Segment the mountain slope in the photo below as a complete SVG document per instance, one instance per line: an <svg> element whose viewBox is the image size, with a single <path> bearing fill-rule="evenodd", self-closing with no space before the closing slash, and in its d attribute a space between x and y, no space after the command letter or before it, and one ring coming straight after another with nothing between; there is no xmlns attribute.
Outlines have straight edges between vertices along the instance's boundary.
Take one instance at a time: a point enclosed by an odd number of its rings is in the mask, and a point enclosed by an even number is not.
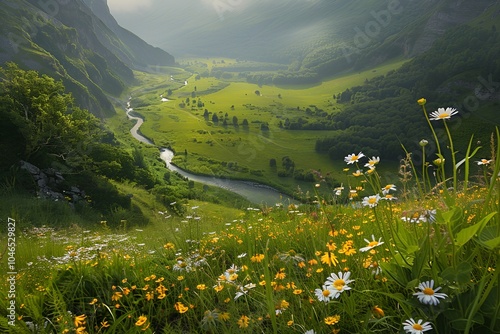
<svg viewBox="0 0 500 334"><path fill-rule="evenodd" d="M243 2L206 1L206 6L193 2L175 5L175 12L170 3L156 3L150 12L136 13L123 23L160 47L168 47L180 54L203 56L224 56L243 59L290 64L290 72L299 72L315 73L316 80L348 70L372 67L396 57L413 57L427 51L436 39L449 29L472 20L498 1L494 0L465 1L461 0L427 0L423 1L403 0L309 0L279 0L273 1L262 0ZM225 2L226 6L215 6ZM266 82L272 83L272 76ZM188 14L179 16L178 12Z"/></svg>
<svg viewBox="0 0 500 334"><path fill-rule="evenodd" d="M126 64L137 69L147 70L152 66L171 66L175 65L175 61L174 57L163 50L159 48L151 46L137 36L119 25L109 11L106 0L82 0L102 22L94 22L95 26L94 31L101 42L105 45L121 60ZM103 33L104 29L102 25L111 30L118 39L111 38L112 34Z"/></svg>
<svg viewBox="0 0 500 334"><path fill-rule="evenodd" d="M101 117L114 113L114 109L107 96L119 96L126 86L134 81L132 68L144 68L150 65L164 65L173 63L173 58L167 53L156 49L143 43L144 51L153 55L148 59L154 63L131 61L141 55L130 51L141 44L135 39L122 40L96 16L88 6L81 0L70 1L60 5L56 2L45 2L34 0L5 0L0 3L0 14L3 18L3 23L0 28L0 63L12 61L27 69L33 69L56 78L62 80L68 91L72 92L78 105ZM129 61L125 62L121 59L124 54L130 54ZM156 62L154 54L158 58Z"/></svg>
<svg viewBox="0 0 500 334"><path fill-rule="evenodd" d="M500 5L496 5L493 13L487 12L468 25L464 25L450 30L437 40L429 50L408 62L399 69L367 81L364 85L353 87L337 95L337 101L345 104L344 109L332 117L336 132L333 136L318 141L315 148L319 152L328 152L333 159L340 159L346 151L363 151L366 155L382 156L392 159L400 159L400 143L410 151L419 148L419 140L432 138L428 125L416 101L424 96L428 100L427 111L431 112L443 107L452 107L458 110L458 114L449 123L458 156L462 159L470 140L473 135L473 145L480 145L484 148L477 154L486 156L490 154L489 149L490 136L500 124L496 115L500 101L500 96L498 79L500 75L500 63L498 56L500 49L500 37L496 30L497 16L500 11ZM448 145L447 134L441 122L433 122L442 146ZM435 159L435 147L429 147L426 151L430 158Z"/></svg>

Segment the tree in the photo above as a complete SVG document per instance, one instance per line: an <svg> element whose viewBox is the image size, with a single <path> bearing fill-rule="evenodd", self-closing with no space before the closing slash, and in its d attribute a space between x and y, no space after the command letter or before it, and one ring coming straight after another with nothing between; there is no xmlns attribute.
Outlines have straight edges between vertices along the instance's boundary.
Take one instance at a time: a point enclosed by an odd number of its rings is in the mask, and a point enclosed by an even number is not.
<svg viewBox="0 0 500 334"><path fill-rule="evenodd" d="M212 116L212 121L213 123L217 123L219 122L219 118L218 118L217 114L214 113Z"/></svg>
<svg viewBox="0 0 500 334"><path fill-rule="evenodd" d="M282 165L284 169L288 172L293 172L295 165L294 161L288 156L284 156L282 159Z"/></svg>
<svg viewBox="0 0 500 334"><path fill-rule="evenodd" d="M246 120L245 118L242 122L243 127L248 127L249 125L247 118Z"/></svg>
<svg viewBox="0 0 500 334"><path fill-rule="evenodd" d="M270 167L272 168L276 168L277 166L277 162L275 158L271 158L269 162Z"/></svg>
<svg viewBox="0 0 500 334"><path fill-rule="evenodd" d="M232 121L232 122L234 126L238 126L238 120L237 116L233 116Z"/></svg>
<svg viewBox="0 0 500 334"><path fill-rule="evenodd" d="M7 63L5 68L0 67L0 118L6 119L16 127L24 140L24 153L21 158L28 160L36 156L41 157L51 156L63 160L74 158L84 155L87 150L87 146L92 144L97 138L102 136L98 119L87 111L74 106L74 101L71 94L65 94L65 88L61 81L57 81L45 75L40 76L37 72L32 70L27 71L20 69L15 63Z"/></svg>

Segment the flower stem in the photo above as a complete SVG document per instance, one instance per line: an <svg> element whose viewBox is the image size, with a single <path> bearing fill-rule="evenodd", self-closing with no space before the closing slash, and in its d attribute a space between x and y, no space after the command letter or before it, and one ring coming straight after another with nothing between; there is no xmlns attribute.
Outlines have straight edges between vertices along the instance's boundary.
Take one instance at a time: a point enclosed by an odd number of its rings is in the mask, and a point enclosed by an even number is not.
<svg viewBox="0 0 500 334"><path fill-rule="evenodd" d="M422 110L423 108L424 115L431 130L436 144L439 156L439 158L440 158L444 157L442 155L439 141L435 131L434 128L431 123L428 115L426 109L425 105L422 105ZM442 182L445 182L445 173L444 168L441 168L441 176ZM446 189L446 184L445 187Z"/></svg>
<svg viewBox="0 0 500 334"><path fill-rule="evenodd" d="M426 166L425 161L426 163L425 150L425 146L423 146L422 149L422 175L423 187L424 193L427 193L426 184L426 175L425 170L426 172Z"/></svg>
<svg viewBox="0 0 500 334"><path fill-rule="evenodd" d="M448 137L450 144L450 148L452 156L452 160L453 182L453 190L456 194L457 190L457 176L456 159L453 142L452 139L451 134L447 125L446 121L444 119L444 124Z"/></svg>

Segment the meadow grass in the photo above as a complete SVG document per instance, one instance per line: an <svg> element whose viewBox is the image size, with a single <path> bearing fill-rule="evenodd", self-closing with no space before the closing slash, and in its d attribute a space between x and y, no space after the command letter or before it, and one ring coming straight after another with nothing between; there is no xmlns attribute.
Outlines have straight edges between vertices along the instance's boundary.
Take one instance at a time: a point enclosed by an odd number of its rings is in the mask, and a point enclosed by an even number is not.
<svg viewBox="0 0 500 334"><path fill-rule="evenodd" d="M149 88L147 92L140 90L133 94L132 107L146 120L140 131L157 145L170 147L178 154L174 162L182 168L195 173L253 180L272 185L293 192L299 183L291 178L277 178L277 170L269 167L270 159L276 159L281 170L281 159L287 155L294 161L296 170L319 170L325 174L329 173L341 181L343 177L339 170L339 165L332 162L327 155L315 152L316 139L330 136L335 131L284 130L278 126L288 118L292 120L299 117L315 119L304 112L308 108L318 108L332 114L340 110L333 96L352 86L361 84L366 80L400 67L405 61L397 61L368 71L336 77L317 85L280 87L274 86L260 86L244 82L224 81L211 77L195 80L194 75L187 79L188 84L184 86L184 78L179 82L170 80L168 75L147 77ZM241 168L226 169L223 162L234 162ZM213 113L219 117L219 123L211 122ZM212 60L199 59L211 67ZM262 123L269 125L269 130L261 130ZM233 116L238 118L238 126L233 126ZM202 117L206 108L210 113L208 118ZM170 101L162 103L160 96L167 97ZM241 126L244 119L248 121L248 127ZM227 126L223 126L223 121L227 114ZM173 92L171 96L166 96L169 89ZM186 99L190 100L190 105L186 104ZM198 107L198 99L203 105ZM184 151L189 154L184 158ZM226 59L227 65L232 63Z"/></svg>
<svg viewBox="0 0 500 334"><path fill-rule="evenodd" d="M440 161L434 168L438 178L444 170L444 177L428 188L426 172L411 168L413 178L397 185L384 183L377 170L385 162L350 152L343 163L362 171L358 176L350 175L343 188L334 189L334 202L325 201L319 194L311 205L279 203L274 207L248 208L242 211L199 202L188 202L185 217L174 217L164 211L152 212L154 223L143 228L127 228L126 220L115 230L110 230L104 221L98 229L84 231L76 226L68 231L46 230L19 230L15 326L9 326L6 319L8 285L4 280L2 288L0 328L7 333L233 333L238 332L259 333L422 333L500 333L500 298L498 262L500 255L499 178L500 134L497 130L492 142L491 157L474 157L474 152L468 149L465 161L458 166L463 173L448 172ZM39 254L35 261L29 249L39 245L52 255ZM452 118L442 117L439 122L453 122ZM326 185L321 182L314 187L318 190Z"/></svg>

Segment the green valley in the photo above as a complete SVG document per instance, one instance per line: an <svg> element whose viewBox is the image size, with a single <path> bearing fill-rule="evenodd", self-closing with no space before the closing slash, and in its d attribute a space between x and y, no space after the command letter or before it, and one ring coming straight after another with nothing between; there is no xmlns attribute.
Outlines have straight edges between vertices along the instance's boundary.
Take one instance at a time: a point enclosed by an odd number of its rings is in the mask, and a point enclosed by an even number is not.
<svg viewBox="0 0 500 334"><path fill-rule="evenodd" d="M294 191L297 184L304 186L306 191L311 189L319 177L313 175L315 170L334 179L342 180L341 169L324 154L318 154L314 148L316 140L332 134L333 130L314 131L314 124L321 125L342 108L334 97L345 89L399 68L405 61L399 61L370 70L336 77L317 85L297 87L258 86L237 79L237 74L231 79L217 79L213 77L201 77L197 74L170 74L167 69L165 73L146 76L148 89L132 93L132 106L135 112L145 119L140 131L158 146L172 148L176 153L174 163L180 167L195 173L242 179L249 179L273 185L290 193ZM308 130L287 130L287 123L313 124ZM289 157L294 163L294 170L287 171L282 163L284 157ZM276 166L270 165L272 159L276 160ZM216 60L203 60L209 64ZM162 97L169 100L162 102Z"/></svg>
<svg viewBox="0 0 500 334"><path fill-rule="evenodd" d="M495 0L353 0L146 0L1 0L0 5L0 223L0 332L11 334L105 334L362 333L447 334L500 333L500 123L497 115L500 104L500 68L499 1Z"/></svg>

